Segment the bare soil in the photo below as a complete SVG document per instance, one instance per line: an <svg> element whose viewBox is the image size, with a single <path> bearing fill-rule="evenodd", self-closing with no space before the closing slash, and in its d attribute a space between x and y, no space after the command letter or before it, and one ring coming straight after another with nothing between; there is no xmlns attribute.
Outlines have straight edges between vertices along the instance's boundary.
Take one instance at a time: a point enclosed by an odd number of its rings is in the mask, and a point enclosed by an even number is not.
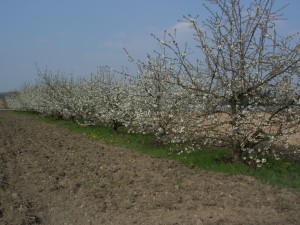
<svg viewBox="0 0 300 225"><path fill-rule="evenodd" d="M6 107L5 101L3 97L0 96L0 110L3 109L7 108Z"/></svg>
<svg viewBox="0 0 300 225"><path fill-rule="evenodd" d="M257 224L269 224L275 225L300 224L300 193L292 190L275 188L261 183L250 177L244 176L232 176L190 168L169 160L156 158L126 149L107 145L79 134L73 133L62 128L7 111L0 111L0 225L32 225L36 224L59 225L96 225L100 224L127 225L135 224L188 225L228 224L232 225Z"/></svg>

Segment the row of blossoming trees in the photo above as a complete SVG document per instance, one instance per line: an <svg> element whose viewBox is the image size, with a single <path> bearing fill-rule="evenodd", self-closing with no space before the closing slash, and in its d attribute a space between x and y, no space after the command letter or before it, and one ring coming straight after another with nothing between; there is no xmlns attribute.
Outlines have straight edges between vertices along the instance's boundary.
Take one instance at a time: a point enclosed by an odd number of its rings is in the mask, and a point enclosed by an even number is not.
<svg viewBox="0 0 300 225"><path fill-rule="evenodd" d="M159 42L161 50L154 56L148 56L147 62L137 61L129 56L130 60L137 65L138 71L136 75L124 72L117 73L106 67L101 68L89 78L81 79L74 79L52 73L47 70L38 72L39 81L34 85L28 85L21 89L18 95L10 96L7 100L11 107L61 118L68 118L81 124L105 124L117 131L118 127L125 126L131 132L154 133L160 143L186 143L202 145L226 146L233 150L233 159L261 165L265 160L267 154L277 154L290 148L288 136L299 131L300 118L299 89L300 48L298 36L281 37L276 30L276 22L282 18L278 10L273 10L275 0L252 0L246 7L237 0L209 0L210 6L206 6L211 15L202 25L198 24L197 19L189 15L182 22L189 24L194 33L198 58L190 57L190 51L186 44L182 49L176 38L176 31L172 34L166 34L163 39L155 37ZM217 7L218 11L213 11L212 7Z"/></svg>

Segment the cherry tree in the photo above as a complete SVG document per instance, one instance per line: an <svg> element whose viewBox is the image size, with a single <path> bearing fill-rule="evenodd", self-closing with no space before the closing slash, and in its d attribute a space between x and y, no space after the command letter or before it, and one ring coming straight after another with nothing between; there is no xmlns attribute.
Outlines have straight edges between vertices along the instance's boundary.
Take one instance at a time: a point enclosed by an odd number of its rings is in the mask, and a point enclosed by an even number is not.
<svg viewBox="0 0 300 225"><path fill-rule="evenodd" d="M48 107L48 109L40 113L58 118L70 119L74 122L82 117L84 105L79 103L85 102L82 100L83 96L78 93L81 87L80 82L82 80L75 80L72 76L68 77L63 74L58 73L54 73L46 68L43 72L37 67L37 72L38 78L36 84L36 86L40 88L42 92L36 96L40 96L44 101L39 101L40 105L44 102Z"/></svg>
<svg viewBox="0 0 300 225"><path fill-rule="evenodd" d="M22 88L19 91L8 94L5 98L6 98L7 106L12 109L19 110L28 111L37 113L41 110L40 103L38 100L39 93L40 91L38 87L34 85L26 84L24 84Z"/></svg>
<svg viewBox="0 0 300 225"><path fill-rule="evenodd" d="M131 128L134 132L147 133L152 133L156 135L158 145L171 142L175 142L175 132L180 126L178 122L181 115L186 111L188 106L187 97L187 91L173 82L171 74L175 73L173 63L171 59L163 55L159 55L153 59L149 54L147 62L133 60L126 50L130 60L136 64L138 68L137 76L130 75L131 79L133 80L132 87L134 91L131 96L132 103L135 104L135 114Z"/></svg>
<svg viewBox="0 0 300 225"><path fill-rule="evenodd" d="M119 73L119 77L111 68L107 67L100 67L95 75L93 73L88 86L95 86L93 96L99 96L95 104L95 110L94 114L95 118L102 123L112 128L114 132L117 132L118 128L122 126L129 127L134 116L134 105L132 102L131 94L134 90L131 89L130 82L123 75L122 77Z"/></svg>
<svg viewBox="0 0 300 225"><path fill-rule="evenodd" d="M173 34L169 34L166 39L157 38L163 49L163 53L168 50L176 65L177 73L171 74L176 84L193 93L197 105L206 107L194 111L193 122L189 116L184 118L189 125L185 135L196 138L202 144L224 145L233 149L233 161L244 160L249 163L256 163L260 166L265 160L265 155L271 152L278 154L273 149L289 149L289 144L287 138L289 134L299 131L300 116L299 95L300 91L299 87L300 47L298 35L281 36L276 27L277 23L282 17L280 10L274 9L275 0L255 0L243 3L238 0L208 0L209 5L204 5L210 14L209 18L200 24L197 17L185 16L183 22L188 23L193 32L196 45L198 60L192 60L189 56L189 47L181 48Z"/></svg>

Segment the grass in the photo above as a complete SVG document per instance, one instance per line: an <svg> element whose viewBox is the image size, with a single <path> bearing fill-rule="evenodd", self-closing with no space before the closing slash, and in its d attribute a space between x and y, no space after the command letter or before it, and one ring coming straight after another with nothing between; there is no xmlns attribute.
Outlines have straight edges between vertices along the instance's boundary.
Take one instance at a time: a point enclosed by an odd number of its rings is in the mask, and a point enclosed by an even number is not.
<svg viewBox="0 0 300 225"><path fill-rule="evenodd" d="M118 134L113 133L111 128L103 126L95 126L83 128L67 120L58 120L51 118L24 112L16 112L25 115L29 115L37 119L64 127L74 132L81 133L87 136L101 140L108 144L120 146L132 149L155 157L172 159L189 166L212 171L226 173L232 175L246 175L254 177L258 180L273 186L291 188L296 190L300 190L300 161L277 160L270 158L265 166L258 168L249 167L242 164L227 163L222 159L231 154L231 150L207 148L191 153L183 153L179 155L175 152L170 150L171 145L167 146L158 146L154 145L155 138L153 135L133 134L127 133L125 129L121 129Z"/></svg>

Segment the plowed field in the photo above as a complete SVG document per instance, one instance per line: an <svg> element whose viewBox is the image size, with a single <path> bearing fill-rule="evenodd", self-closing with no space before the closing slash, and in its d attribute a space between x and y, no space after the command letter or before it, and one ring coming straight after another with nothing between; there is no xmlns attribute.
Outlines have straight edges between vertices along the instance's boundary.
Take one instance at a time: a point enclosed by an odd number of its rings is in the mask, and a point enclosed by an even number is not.
<svg viewBox="0 0 300 225"><path fill-rule="evenodd" d="M101 224L128 225L136 224L167 225L192 225L225 224L235 225L256 224L275 225L300 224L300 193L292 190L275 188L259 182L252 178L244 176L232 176L190 168L169 160L155 158L126 149L107 145L79 134L72 133L62 128L7 111L0 111L0 225L32 225L36 224L55 225L97 225Z"/></svg>

